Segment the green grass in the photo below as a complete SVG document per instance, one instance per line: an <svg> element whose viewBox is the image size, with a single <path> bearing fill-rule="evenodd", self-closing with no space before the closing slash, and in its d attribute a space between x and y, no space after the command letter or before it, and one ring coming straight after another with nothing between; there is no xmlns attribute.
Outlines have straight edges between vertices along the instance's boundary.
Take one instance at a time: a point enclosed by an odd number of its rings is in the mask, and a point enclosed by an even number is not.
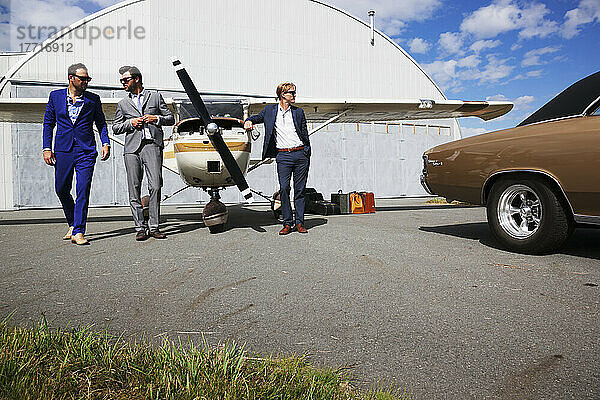
<svg viewBox="0 0 600 400"><path fill-rule="evenodd" d="M73 329L50 328L44 320L34 328L13 327L5 319L0 325L0 399L341 399L379 400L412 399L411 395L394 389L374 390L360 393L350 385L349 377L344 371L310 366L305 357L265 358L249 357L242 346L229 342L211 348L203 338L200 345L165 340L161 346L153 347L144 339L132 343L105 333L93 332L89 327Z"/></svg>

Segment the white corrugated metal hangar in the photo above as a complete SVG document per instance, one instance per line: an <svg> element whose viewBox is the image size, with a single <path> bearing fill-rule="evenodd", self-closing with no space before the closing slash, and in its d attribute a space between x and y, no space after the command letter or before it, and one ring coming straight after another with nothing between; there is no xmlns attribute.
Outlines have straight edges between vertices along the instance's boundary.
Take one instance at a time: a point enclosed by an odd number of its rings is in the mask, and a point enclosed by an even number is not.
<svg viewBox="0 0 600 400"><path fill-rule="evenodd" d="M185 63L198 89L209 103L234 102L244 98L273 98L277 83L294 81L301 98L368 98L389 99L408 98L445 99L444 94L411 57L391 39L376 30L373 45L369 25L337 8L312 0L128 0L100 11L64 29L33 52L0 56L3 77L0 83L0 97L48 98L49 91L66 86L66 68L77 61L85 63L93 80L87 89L104 97L123 97L125 93L118 81L120 65L137 65L142 72L145 87L158 90L166 97L185 99L185 94L169 62L174 55ZM419 183L422 152L429 147L461 137L456 119L440 120L400 121L396 123L334 123L311 137L313 151L308 185L327 195L332 191L371 190L378 197L417 196L425 194ZM60 206L53 186L53 170L44 164L41 155L41 120L39 124L2 123L0 147L0 209ZM107 162L97 161L92 188L91 205L128 205L126 181L121 147L113 143L113 155ZM247 175L251 188L270 194L277 189L275 164L262 166ZM164 203L191 203L208 200L208 196L199 189L187 189ZM165 170L163 195L167 195L185 186L177 175ZM224 202L241 201L236 187L222 192ZM252 158L260 158L263 134L252 148Z"/></svg>

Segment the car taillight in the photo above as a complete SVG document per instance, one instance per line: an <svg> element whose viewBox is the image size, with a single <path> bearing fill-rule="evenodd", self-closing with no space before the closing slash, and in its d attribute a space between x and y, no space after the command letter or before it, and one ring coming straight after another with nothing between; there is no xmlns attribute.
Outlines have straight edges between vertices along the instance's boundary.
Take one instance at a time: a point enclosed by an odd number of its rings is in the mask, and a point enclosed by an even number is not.
<svg viewBox="0 0 600 400"><path fill-rule="evenodd" d="M422 159L423 157L423 168L422 173L425 177L427 175L428 157L426 154L423 154Z"/></svg>

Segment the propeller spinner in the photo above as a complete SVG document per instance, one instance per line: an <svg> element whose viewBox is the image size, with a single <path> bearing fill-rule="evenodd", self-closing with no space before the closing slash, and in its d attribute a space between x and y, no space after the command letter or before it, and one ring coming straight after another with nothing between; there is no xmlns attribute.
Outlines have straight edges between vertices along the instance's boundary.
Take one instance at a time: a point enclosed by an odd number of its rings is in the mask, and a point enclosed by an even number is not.
<svg viewBox="0 0 600 400"><path fill-rule="evenodd" d="M187 95L198 113L207 131L210 140L213 146L220 156L225 166L247 203L253 203L253 197L246 180L240 168L226 144L217 125L213 121L199 93L189 75L181 62L177 59L173 58L172 63Z"/></svg>

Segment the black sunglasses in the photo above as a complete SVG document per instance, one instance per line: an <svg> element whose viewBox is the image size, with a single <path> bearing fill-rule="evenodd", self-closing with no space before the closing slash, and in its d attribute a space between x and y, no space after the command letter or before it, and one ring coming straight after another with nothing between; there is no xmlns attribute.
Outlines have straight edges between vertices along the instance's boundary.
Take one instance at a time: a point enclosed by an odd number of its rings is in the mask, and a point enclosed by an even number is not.
<svg viewBox="0 0 600 400"><path fill-rule="evenodd" d="M296 91L285 91L284 94L291 94L292 96L296 96Z"/></svg>
<svg viewBox="0 0 600 400"><path fill-rule="evenodd" d="M80 81L84 82L88 82L92 80L92 78L88 76L81 76L74 74L70 76L77 77Z"/></svg>
<svg viewBox="0 0 600 400"><path fill-rule="evenodd" d="M135 79L132 77L123 77L125 78L121 78L120 81L123 84L125 84L131 80Z"/></svg>

